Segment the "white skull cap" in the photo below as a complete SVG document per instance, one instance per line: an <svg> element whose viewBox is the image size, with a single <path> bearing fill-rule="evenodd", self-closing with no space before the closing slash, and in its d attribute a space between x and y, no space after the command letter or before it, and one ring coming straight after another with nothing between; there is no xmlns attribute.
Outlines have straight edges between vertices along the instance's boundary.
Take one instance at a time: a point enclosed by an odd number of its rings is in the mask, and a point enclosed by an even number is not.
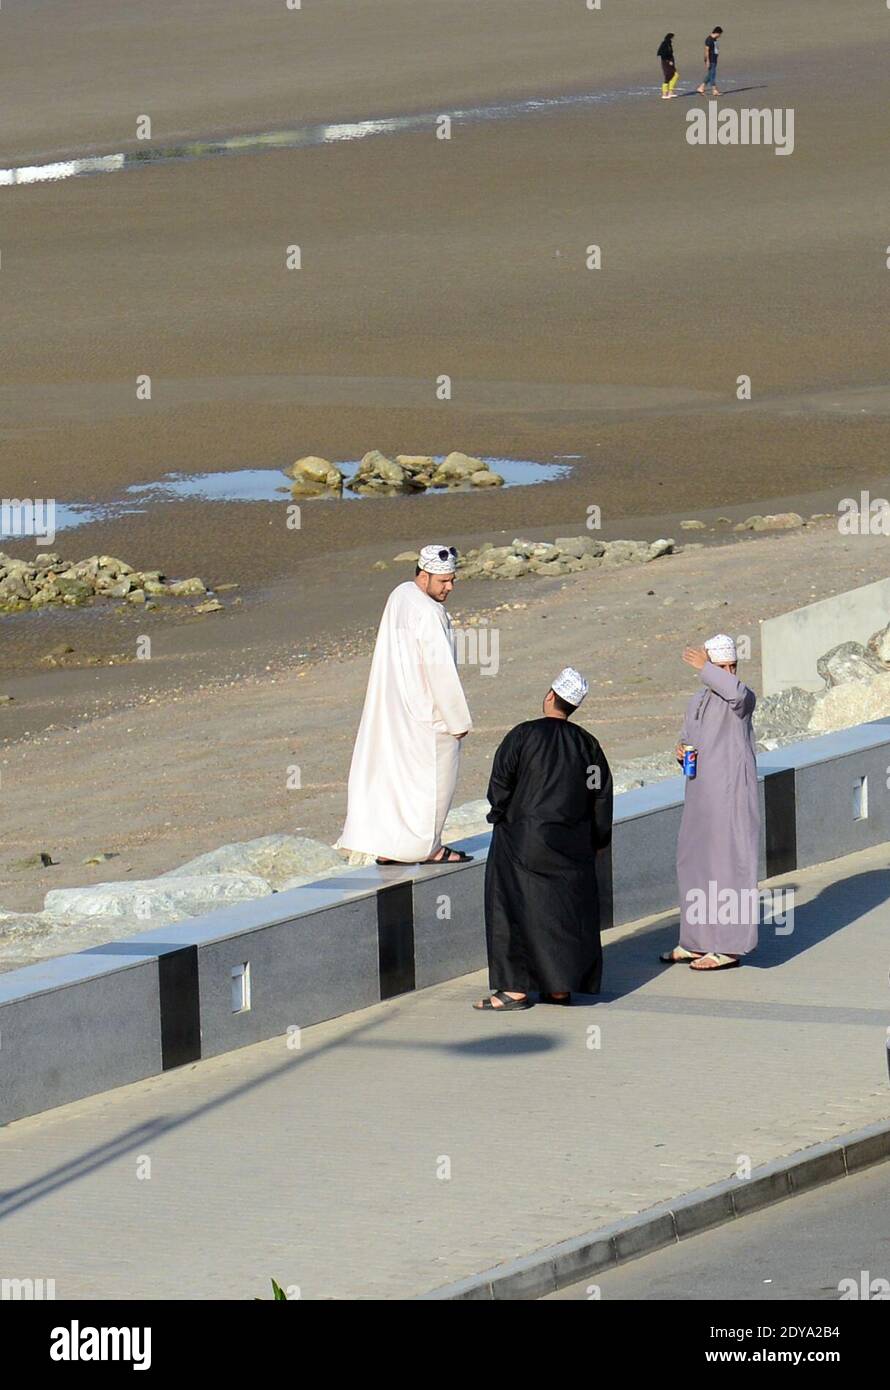
<svg viewBox="0 0 890 1390"><path fill-rule="evenodd" d="M455 548L437 544L430 544L422 547L419 554L418 563L420 569L432 574L442 575L453 574L457 567L457 552Z"/></svg>
<svg viewBox="0 0 890 1390"><path fill-rule="evenodd" d="M737 652L735 642L730 636L720 633L705 642L705 650L713 663L735 663L737 659Z"/></svg>
<svg viewBox="0 0 890 1390"><path fill-rule="evenodd" d="M589 687L587 680L574 668L568 667L562 670L552 684L552 690L569 703L577 707L584 699L588 693Z"/></svg>

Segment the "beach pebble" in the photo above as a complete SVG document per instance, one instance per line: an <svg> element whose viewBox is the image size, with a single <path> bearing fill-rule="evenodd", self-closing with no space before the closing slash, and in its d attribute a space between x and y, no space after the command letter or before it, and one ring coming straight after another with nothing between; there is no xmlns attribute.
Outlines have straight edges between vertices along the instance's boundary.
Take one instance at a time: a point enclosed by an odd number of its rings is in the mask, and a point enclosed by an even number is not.
<svg viewBox="0 0 890 1390"><path fill-rule="evenodd" d="M680 524L682 529L691 530L706 529L705 523L699 520L693 519L688 519L686 520L682 520Z"/></svg>
<svg viewBox="0 0 890 1390"><path fill-rule="evenodd" d="M166 591L175 597L186 597L206 593L206 587L203 581L197 577L192 577L183 580L175 581L169 584Z"/></svg>
<svg viewBox="0 0 890 1390"><path fill-rule="evenodd" d="M803 518L795 512L787 512L778 514L769 514L756 518L752 529L756 531L793 529L803 525Z"/></svg>

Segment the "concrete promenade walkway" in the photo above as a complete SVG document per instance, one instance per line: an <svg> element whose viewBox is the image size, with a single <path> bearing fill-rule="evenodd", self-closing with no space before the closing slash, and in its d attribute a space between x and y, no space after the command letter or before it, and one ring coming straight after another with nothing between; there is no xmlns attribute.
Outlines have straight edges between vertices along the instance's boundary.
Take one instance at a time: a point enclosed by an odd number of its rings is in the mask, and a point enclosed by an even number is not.
<svg viewBox="0 0 890 1390"><path fill-rule="evenodd" d="M542 1005L504 1018L470 1012L486 981L480 973L305 1030L298 1051L279 1038L0 1129L0 1278L55 1278L57 1298L266 1298L271 1276L308 1298L407 1298L729 1176L746 1155L754 1166L890 1116L885 1037L890 1018L890 846L776 880L798 890L791 934L764 928L761 948L747 968L704 976L658 965L657 954L675 941L675 917L635 924L607 935L605 997L568 1009Z"/></svg>

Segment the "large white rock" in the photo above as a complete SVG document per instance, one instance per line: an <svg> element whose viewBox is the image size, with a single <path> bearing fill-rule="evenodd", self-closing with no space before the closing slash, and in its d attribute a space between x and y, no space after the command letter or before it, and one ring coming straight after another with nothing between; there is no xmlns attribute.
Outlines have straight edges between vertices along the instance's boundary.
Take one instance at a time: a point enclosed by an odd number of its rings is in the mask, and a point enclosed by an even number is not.
<svg viewBox="0 0 890 1390"><path fill-rule="evenodd" d="M854 680L833 687L817 695L813 712L808 726L811 732L830 732L848 728L858 724L887 717L890 713L890 672L875 676L870 682Z"/></svg>
<svg viewBox="0 0 890 1390"><path fill-rule="evenodd" d="M452 809L447 816L443 831L443 840L453 840L492 829L486 818L490 810L489 802L485 798L465 803Z"/></svg>
<svg viewBox="0 0 890 1390"><path fill-rule="evenodd" d="M867 644L867 648L877 659L883 665L890 666L890 624L887 627L877 632L870 637Z"/></svg>
<svg viewBox="0 0 890 1390"><path fill-rule="evenodd" d="M858 642L850 641L836 646L817 659L817 671L829 688L853 682L868 683L884 672L880 662Z"/></svg>
<svg viewBox="0 0 890 1390"><path fill-rule="evenodd" d="M45 895L44 910L57 922L75 922L85 918L105 918L111 923L120 918L134 918L148 925L165 925L236 903L270 895L271 887L265 879L249 873L209 873L190 876L166 876L154 879L130 882L113 882L76 888L52 890Z"/></svg>
<svg viewBox="0 0 890 1390"><path fill-rule="evenodd" d="M343 860L336 850L323 842L306 837L280 833L275 833L245 842L235 842L224 845L197 857L161 876L165 880L173 877L233 873L256 875L265 880L277 891L298 875L306 881L343 868Z"/></svg>

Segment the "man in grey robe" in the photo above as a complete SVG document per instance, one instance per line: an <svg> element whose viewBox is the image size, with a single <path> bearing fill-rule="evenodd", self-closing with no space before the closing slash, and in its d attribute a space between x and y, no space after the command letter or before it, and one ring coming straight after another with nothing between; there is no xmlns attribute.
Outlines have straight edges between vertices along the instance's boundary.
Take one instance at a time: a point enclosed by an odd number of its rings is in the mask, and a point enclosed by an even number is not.
<svg viewBox="0 0 890 1390"><path fill-rule="evenodd" d="M677 751L678 762L683 760L683 745L692 745L697 751L696 776L686 779L685 802L677 849L677 870L681 921L680 946L660 958L666 963L688 962L694 970L722 969L740 965L740 958L756 948L759 922L758 857L760 819L752 715L757 697L737 676L737 654L733 640L720 633L699 649L687 648L682 659L699 671L703 688L688 703Z"/></svg>

